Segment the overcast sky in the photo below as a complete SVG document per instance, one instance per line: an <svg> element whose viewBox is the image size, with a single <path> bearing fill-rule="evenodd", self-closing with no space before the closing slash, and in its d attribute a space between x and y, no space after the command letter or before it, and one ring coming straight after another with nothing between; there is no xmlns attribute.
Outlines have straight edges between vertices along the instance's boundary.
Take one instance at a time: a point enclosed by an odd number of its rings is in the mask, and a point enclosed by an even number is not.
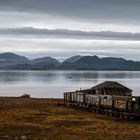
<svg viewBox="0 0 140 140"><path fill-rule="evenodd" d="M93 55L106 56L123 57L127 59L132 59L140 61L140 28L140 0L0 0L0 52L12 52L20 54L32 58L44 56L51 56L56 58L63 59L73 55Z"/></svg>

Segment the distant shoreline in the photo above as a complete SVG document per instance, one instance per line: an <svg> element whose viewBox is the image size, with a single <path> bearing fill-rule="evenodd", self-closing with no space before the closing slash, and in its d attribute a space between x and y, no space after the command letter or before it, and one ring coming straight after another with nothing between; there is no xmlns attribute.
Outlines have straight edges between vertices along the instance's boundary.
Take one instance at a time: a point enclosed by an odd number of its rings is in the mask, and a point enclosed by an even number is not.
<svg viewBox="0 0 140 140"><path fill-rule="evenodd" d="M0 99L26 99L39 100L47 100L51 101L49 100L56 101L63 101L63 98L45 98L37 97L23 98L19 96L0 96Z"/></svg>

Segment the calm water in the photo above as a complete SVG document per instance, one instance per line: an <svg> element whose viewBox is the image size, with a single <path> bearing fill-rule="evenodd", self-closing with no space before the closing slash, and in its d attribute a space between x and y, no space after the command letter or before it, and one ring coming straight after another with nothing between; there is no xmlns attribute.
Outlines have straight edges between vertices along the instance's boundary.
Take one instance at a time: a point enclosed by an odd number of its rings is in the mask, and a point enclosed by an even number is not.
<svg viewBox="0 0 140 140"><path fill-rule="evenodd" d="M63 97L63 92L76 90L79 89L89 88L99 83L106 81L106 80L117 81L134 90L132 95L140 95L140 72L136 71L111 71L113 72L107 71L0 71L0 96L19 96L26 93L31 95L33 97L42 97L42 98L46 97L50 97L54 98L59 97Z"/></svg>

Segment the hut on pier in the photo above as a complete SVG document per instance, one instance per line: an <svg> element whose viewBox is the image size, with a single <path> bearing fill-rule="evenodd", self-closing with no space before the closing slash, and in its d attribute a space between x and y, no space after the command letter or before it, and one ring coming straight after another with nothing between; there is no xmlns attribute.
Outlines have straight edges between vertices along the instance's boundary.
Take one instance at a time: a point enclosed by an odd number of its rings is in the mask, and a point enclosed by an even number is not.
<svg viewBox="0 0 140 140"><path fill-rule="evenodd" d="M91 94L100 95L109 95L124 96L132 96L132 90L125 86L115 81L106 81L93 87L89 89L79 90L75 91L75 93Z"/></svg>
<svg viewBox="0 0 140 140"><path fill-rule="evenodd" d="M94 93L98 95L99 94L106 95L110 95L125 96L132 96L132 90L121 84L117 82L113 81L107 81L105 82L104 82L91 88L90 90L95 92Z"/></svg>

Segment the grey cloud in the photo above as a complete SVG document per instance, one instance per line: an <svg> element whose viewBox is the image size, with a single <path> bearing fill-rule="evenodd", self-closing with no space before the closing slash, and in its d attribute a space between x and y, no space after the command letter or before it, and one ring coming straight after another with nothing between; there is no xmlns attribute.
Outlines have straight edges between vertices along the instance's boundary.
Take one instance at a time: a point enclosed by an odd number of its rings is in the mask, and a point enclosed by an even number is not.
<svg viewBox="0 0 140 140"><path fill-rule="evenodd" d="M70 56L79 54L86 55L90 55L88 54L95 55L104 56L123 57L129 59L140 60L140 46L140 41L128 41L102 40L86 40L62 39L58 40L60 39L50 38L52 39L44 38L28 38L30 37L25 38L22 36L18 37L20 38L15 37L9 38L7 37L3 38L5 37L0 38L0 52L12 52L30 57L30 58L34 57L48 56L59 57L62 59L66 57L70 57Z"/></svg>
<svg viewBox="0 0 140 140"><path fill-rule="evenodd" d="M8 10L24 12L32 12L30 13L36 12L46 14L44 13L55 15L63 16L71 18L77 18L96 21L97 20L106 21L106 20L118 22L127 22L132 23L136 22L138 23L140 22L139 18L140 8L140 1L138 0L1 0L0 3L0 11L6 11Z"/></svg>
<svg viewBox="0 0 140 140"><path fill-rule="evenodd" d="M76 30L58 29L51 30L47 29L39 29L30 27L28 28L11 28L7 29L1 28L0 30L0 34L1 36L5 36L26 37L35 37L58 38L65 38L74 39L97 39L114 40L135 40L140 41L140 33L122 32L115 32L107 31L95 32L93 31L89 32Z"/></svg>

